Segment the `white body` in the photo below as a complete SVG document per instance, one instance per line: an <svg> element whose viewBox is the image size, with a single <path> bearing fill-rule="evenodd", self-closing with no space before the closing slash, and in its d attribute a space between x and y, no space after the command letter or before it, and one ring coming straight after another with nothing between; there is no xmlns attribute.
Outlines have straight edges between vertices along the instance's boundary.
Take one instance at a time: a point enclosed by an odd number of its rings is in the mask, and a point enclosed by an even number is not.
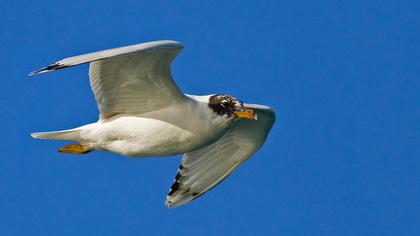
<svg viewBox="0 0 420 236"><path fill-rule="evenodd" d="M80 131L79 136L72 139L92 149L108 150L117 153L128 156L148 156L171 155L188 152L200 148L209 144L220 138L228 128L229 122L227 122L226 117L221 117L207 109L203 109L207 104L194 100L160 110L138 115L117 115L107 119L100 120L96 123L83 126L75 129ZM175 117L177 121L175 125L173 121ZM209 96L202 96L206 98Z"/></svg>

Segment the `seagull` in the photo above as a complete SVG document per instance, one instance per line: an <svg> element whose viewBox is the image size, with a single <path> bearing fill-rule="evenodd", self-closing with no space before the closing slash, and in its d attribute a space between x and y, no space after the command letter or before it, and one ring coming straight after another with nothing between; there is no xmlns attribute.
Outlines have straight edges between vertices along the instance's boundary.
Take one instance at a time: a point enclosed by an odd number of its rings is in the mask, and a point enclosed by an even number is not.
<svg viewBox="0 0 420 236"><path fill-rule="evenodd" d="M181 43L170 40L161 40L94 52L63 59L55 63L30 73L29 76L53 71L90 62L89 72L90 84L94 94L100 114L97 122L72 129L57 131L31 133L32 138L76 141L57 150L62 153L85 154L95 150L104 150L132 157L164 156L184 154L173 183L166 198L165 206L172 208L185 204L202 195L225 179L241 164L245 161L262 146L275 120L275 113L270 107L256 104L246 104L231 95L223 94L214 94L202 96L183 94L171 77L171 62L184 47Z"/></svg>

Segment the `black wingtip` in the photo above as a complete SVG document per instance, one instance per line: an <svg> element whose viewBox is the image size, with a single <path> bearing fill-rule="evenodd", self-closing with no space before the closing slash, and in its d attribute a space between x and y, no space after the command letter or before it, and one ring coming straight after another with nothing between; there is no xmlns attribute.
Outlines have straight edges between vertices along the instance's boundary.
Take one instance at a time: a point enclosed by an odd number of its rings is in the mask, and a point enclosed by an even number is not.
<svg viewBox="0 0 420 236"><path fill-rule="evenodd" d="M178 169L177 175L175 176L174 181L174 182L170 188L168 195L169 196L170 196L178 190L180 186L180 181L178 180L182 177L181 170L185 167L181 164Z"/></svg>
<svg viewBox="0 0 420 236"><path fill-rule="evenodd" d="M52 71L59 69L65 68L69 66L67 66L62 64L57 63L47 66L35 71L29 73L28 76L31 76Z"/></svg>

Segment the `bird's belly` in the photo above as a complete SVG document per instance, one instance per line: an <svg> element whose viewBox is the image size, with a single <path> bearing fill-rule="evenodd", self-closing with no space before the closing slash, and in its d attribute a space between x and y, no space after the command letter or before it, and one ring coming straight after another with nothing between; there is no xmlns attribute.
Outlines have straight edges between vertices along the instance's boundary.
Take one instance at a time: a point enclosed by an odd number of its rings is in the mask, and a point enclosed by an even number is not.
<svg viewBox="0 0 420 236"><path fill-rule="evenodd" d="M207 144L215 139L210 135L204 135L199 132L193 132L163 121L139 117L122 117L112 121L100 124L94 129L86 135L91 142L94 148L107 150L129 156L148 156L173 155L194 150Z"/></svg>

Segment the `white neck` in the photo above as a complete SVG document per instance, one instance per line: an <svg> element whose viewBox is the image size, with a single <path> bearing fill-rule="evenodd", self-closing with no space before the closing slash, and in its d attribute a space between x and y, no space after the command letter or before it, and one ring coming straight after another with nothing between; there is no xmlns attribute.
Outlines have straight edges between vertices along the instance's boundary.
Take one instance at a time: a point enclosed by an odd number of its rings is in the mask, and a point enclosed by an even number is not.
<svg viewBox="0 0 420 236"><path fill-rule="evenodd" d="M209 98L215 94L213 94L200 96L196 95L185 94L185 95L198 102L200 102L208 104L209 102Z"/></svg>

